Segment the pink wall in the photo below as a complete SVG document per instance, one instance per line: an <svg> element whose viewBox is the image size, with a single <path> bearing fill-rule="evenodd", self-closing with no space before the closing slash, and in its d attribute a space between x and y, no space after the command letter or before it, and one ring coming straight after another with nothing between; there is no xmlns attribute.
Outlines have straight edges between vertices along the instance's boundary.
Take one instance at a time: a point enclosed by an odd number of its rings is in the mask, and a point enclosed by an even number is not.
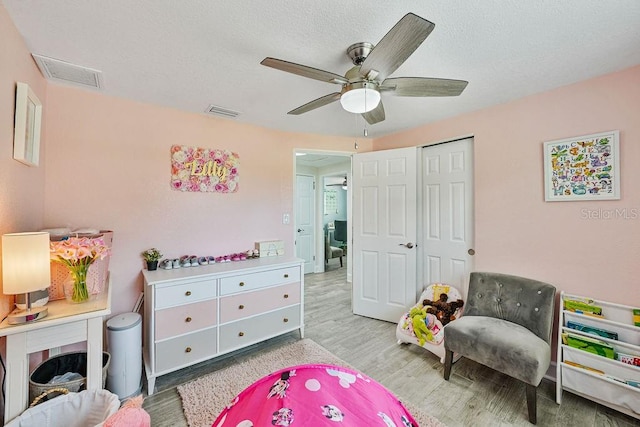
<svg viewBox="0 0 640 427"><path fill-rule="evenodd" d="M189 113L112 98L93 92L50 84L47 89L48 107L46 111L49 144L45 192L45 227L90 227L114 230L114 248L110 266L114 290L113 313L130 311L142 284L140 252L150 247L158 247L165 256L174 258L183 255L219 255L252 249L256 240L284 239L287 253L293 253L294 224L282 225L282 213L293 214L294 148L306 148L351 151L353 139L287 133L241 124L231 120ZM184 193L170 189L170 147L174 144L223 149L238 152L240 160L240 185L237 193ZM369 151L373 142L363 141L359 151Z"/></svg>
<svg viewBox="0 0 640 427"><path fill-rule="evenodd" d="M636 67L551 91L375 140L374 150L411 146L420 146L469 134L474 134L476 270L509 273L551 282L560 290L640 307L640 261L640 169L635 164L640 157L640 65ZM616 201L544 202L542 142L605 131L620 129L621 175L622 198ZM601 219L608 212L615 214L615 209L626 209L628 218ZM589 212L602 212L600 219L584 219Z"/></svg>
<svg viewBox="0 0 640 427"><path fill-rule="evenodd" d="M0 235L13 232L34 231L42 228L44 211L44 186L47 143L46 123L42 127L40 162L40 167L30 167L13 160L13 140L16 82L24 82L28 84L46 108L46 83L4 7L0 3L0 179ZM4 318L11 308L13 297L6 297L0 291L0 318ZM0 261L0 284L2 266Z"/></svg>

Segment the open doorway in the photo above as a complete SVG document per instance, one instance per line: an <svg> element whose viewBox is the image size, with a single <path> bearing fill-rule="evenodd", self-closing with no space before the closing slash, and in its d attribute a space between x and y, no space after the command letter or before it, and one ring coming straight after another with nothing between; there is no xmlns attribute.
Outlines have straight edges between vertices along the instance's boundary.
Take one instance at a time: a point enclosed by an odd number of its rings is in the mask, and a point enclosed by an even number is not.
<svg viewBox="0 0 640 427"><path fill-rule="evenodd" d="M312 253L308 254L304 244L299 247L298 242L305 242L309 240L305 237L299 240L298 230L304 230L303 226L298 226L298 221L307 218L310 214L306 212L302 214L297 211L309 204L300 191L296 191L294 196L296 208L295 228L296 254L300 258L313 262L313 272L318 273L342 268L350 282L351 272L349 260L351 205L351 196L349 183L351 179L351 153L307 151L300 150L296 152L295 165L296 183L300 178L313 177L314 181L314 193L315 201L312 216L314 217L313 230L315 244ZM342 252L342 261L339 256L331 257L331 251L339 248ZM336 221L338 221L338 233L336 236ZM305 256L312 257L307 260Z"/></svg>

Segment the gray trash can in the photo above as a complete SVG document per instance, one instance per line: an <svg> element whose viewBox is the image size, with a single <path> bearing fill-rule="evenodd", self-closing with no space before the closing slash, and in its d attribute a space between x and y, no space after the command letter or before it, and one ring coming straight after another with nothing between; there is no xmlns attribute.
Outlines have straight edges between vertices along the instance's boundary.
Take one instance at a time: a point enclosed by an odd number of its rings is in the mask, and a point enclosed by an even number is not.
<svg viewBox="0 0 640 427"><path fill-rule="evenodd" d="M142 388L142 318L140 314L131 312L117 315L107 321L107 345L112 358L107 373L107 389L118 396L121 401L140 393Z"/></svg>

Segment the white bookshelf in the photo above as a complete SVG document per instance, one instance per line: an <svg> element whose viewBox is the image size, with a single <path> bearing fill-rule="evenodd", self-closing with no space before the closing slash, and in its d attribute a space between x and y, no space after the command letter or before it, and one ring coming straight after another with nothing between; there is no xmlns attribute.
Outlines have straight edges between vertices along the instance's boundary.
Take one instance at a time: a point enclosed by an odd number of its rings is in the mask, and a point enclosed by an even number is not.
<svg viewBox="0 0 640 427"><path fill-rule="evenodd" d="M629 364L565 345L562 340L562 334L567 333L596 339L610 344L617 354L622 353L640 357L640 327L634 326L633 319L633 307L561 292L561 300L558 339L556 401L561 404L563 391L567 391L599 403L636 418L640 419L640 389L622 381L640 381L640 367ZM602 316L592 316L563 309L565 300L590 301L591 304L602 308ZM568 321L617 333L617 340L587 333L568 327ZM572 362L598 371L594 371L572 365L566 362Z"/></svg>

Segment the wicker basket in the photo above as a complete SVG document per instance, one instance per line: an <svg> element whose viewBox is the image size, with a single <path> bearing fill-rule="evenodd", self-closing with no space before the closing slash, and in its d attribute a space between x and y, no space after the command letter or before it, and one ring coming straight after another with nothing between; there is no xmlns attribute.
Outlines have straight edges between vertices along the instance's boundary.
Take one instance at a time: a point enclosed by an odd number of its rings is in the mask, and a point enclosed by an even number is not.
<svg viewBox="0 0 640 427"><path fill-rule="evenodd" d="M87 352L71 352L58 355L45 360L36 367L30 376L29 381L29 400L33 401L35 398L53 388L64 388L71 392L78 392L86 387L87 363ZM66 382L51 384L47 383L57 375L61 375L68 372L75 372L81 374L82 378ZM106 383L107 371L110 361L110 354L107 352L103 352L102 375L102 386L104 389Z"/></svg>

